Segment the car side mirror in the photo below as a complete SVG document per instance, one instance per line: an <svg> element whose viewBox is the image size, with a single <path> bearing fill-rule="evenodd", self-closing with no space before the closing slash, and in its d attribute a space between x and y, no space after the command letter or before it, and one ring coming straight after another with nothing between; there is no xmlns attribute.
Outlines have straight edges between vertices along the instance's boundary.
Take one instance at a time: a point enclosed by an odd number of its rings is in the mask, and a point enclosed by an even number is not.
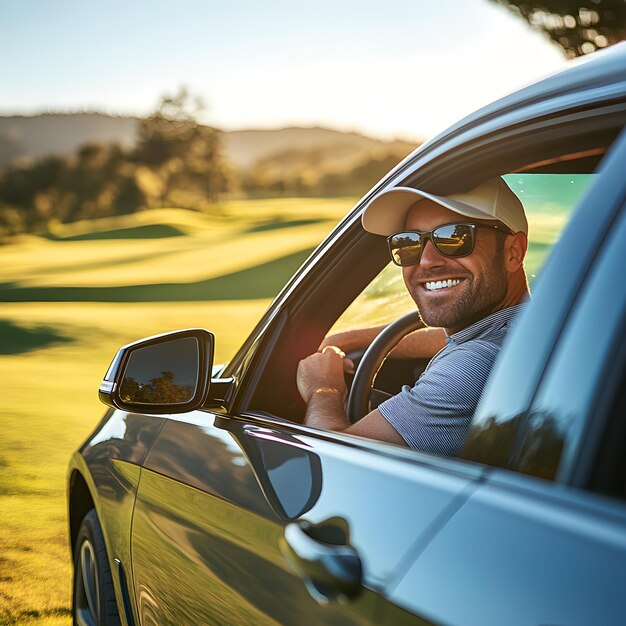
<svg viewBox="0 0 626 626"><path fill-rule="evenodd" d="M202 408L208 400L214 352L214 335L203 329L188 329L149 337L122 347L113 360L99 388L99 398L106 405L129 412L164 414L184 413Z"/></svg>

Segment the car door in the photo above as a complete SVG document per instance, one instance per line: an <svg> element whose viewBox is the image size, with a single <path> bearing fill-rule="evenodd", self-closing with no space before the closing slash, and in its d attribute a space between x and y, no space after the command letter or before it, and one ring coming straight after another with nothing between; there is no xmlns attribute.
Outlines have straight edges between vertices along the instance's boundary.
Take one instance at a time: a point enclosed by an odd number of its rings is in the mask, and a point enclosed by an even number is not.
<svg viewBox="0 0 626 626"><path fill-rule="evenodd" d="M268 417L198 412L167 420L144 464L135 507L132 532L133 575L139 624L378 624L386 589L397 570L463 502L474 488L481 471L469 465L458 469L451 461L418 455L388 445L316 431Z"/></svg>
<svg viewBox="0 0 626 626"><path fill-rule="evenodd" d="M622 173L626 150L626 137L623 133L604 163L600 175L557 246L532 303L513 332L478 409L466 455L474 461L504 466L489 471L484 481L417 558L393 592L385 616L385 624L435 623L456 624L623 624L626 619L626 599L623 588L626 559L626 495L623 456L626 428L624 409L624 383L626 379L626 289L622 280L626 235L626 182ZM557 293L566 302L556 326L532 324ZM522 345L528 359L519 358Z"/></svg>

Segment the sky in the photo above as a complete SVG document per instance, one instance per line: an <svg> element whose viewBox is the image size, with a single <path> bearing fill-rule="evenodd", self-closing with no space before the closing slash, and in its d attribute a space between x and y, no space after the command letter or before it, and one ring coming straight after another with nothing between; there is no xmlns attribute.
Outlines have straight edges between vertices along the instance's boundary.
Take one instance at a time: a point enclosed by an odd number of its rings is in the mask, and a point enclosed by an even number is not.
<svg viewBox="0 0 626 626"><path fill-rule="evenodd" d="M176 92L183 84L208 105L201 121L226 130L294 126L323 126L385 138L427 139L484 104L565 67L566 62L560 50L506 9L489 0L318 0L306 3L295 0L109 0L100 3L71 0L0 1L0 115L61 111L95 110L115 114L145 115L155 108L162 94Z"/></svg>

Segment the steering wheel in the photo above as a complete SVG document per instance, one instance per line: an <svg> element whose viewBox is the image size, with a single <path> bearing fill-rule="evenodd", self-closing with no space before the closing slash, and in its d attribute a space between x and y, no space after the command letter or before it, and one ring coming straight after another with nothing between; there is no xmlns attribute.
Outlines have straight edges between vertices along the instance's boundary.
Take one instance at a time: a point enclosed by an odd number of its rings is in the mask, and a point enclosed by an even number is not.
<svg viewBox="0 0 626 626"><path fill-rule="evenodd" d="M350 422L355 423L369 412L370 395L375 376L389 353L406 334L423 327L422 322L417 311L405 315L387 326L373 341L364 354L356 370L349 394L347 405L347 415Z"/></svg>

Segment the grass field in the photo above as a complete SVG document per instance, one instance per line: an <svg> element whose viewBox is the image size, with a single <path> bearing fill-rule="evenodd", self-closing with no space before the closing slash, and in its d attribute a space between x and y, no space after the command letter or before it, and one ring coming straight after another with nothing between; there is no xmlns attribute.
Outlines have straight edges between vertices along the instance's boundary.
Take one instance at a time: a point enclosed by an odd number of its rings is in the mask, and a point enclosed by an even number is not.
<svg viewBox="0 0 626 626"><path fill-rule="evenodd" d="M44 236L21 236L3 246L0 253L0 378L3 384L0 417L0 624L69 624L71 568L66 528L65 473L70 454L94 427L105 409L97 400L97 387L118 346L153 333L198 325L212 330L217 337L216 362L225 361L231 356L288 277L352 204L351 200L280 199L226 203L214 216L173 209L146 212L137 215L57 227ZM535 273L563 220L536 216L534 220L535 241L528 260L529 275ZM402 289L397 272L386 274L385 284L371 301L380 307L380 297L394 298ZM360 324L375 316L360 314Z"/></svg>
<svg viewBox="0 0 626 626"><path fill-rule="evenodd" d="M349 200L276 200L229 203L215 217L181 210L152 211L129 217L58 227L44 237L22 236L1 248L0 281L0 374L2 386L0 421L0 624L69 624L71 568L67 538L65 476L69 456L93 428L105 410L97 398L97 388L112 356L120 345L154 333L197 325L211 329L217 336L216 361L225 361L232 355L289 276L353 203Z"/></svg>

